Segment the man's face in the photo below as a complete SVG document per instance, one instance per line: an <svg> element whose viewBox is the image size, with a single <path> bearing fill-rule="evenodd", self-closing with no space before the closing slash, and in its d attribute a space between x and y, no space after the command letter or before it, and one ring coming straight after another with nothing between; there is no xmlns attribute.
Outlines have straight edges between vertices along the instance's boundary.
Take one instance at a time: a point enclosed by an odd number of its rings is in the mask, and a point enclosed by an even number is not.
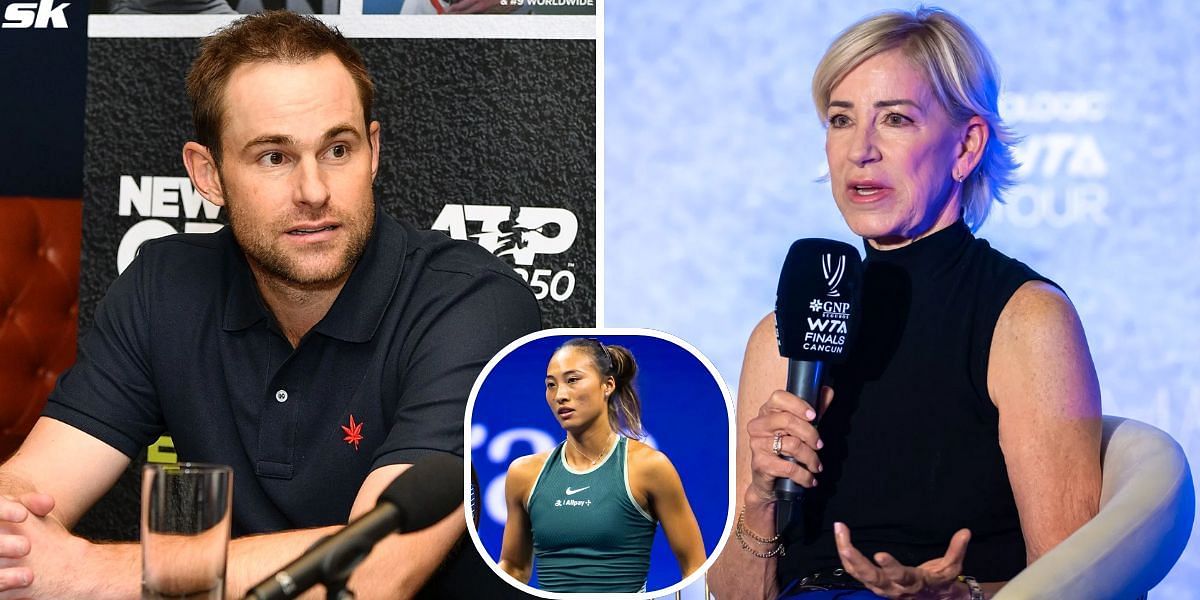
<svg viewBox="0 0 1200 600"><path fill-rule="evenodd" d="M235 237L259 277L267 277L288 286L312 289L329 288L343 283L366 246L374 221L372 185L378 162L379 124L373 121L368 131L354 79L333 54L329 54L303 64L253 63L240 65L232 72L224 94L224 127L221 135L222 159L219 171L223 198Z"/></svg>

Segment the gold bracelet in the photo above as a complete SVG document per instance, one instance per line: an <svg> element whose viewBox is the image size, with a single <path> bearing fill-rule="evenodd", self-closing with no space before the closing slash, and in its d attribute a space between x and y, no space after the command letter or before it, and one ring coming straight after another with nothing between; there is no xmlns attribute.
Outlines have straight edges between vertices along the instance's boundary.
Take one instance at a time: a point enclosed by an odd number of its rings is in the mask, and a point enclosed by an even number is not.
<svg viewBox="0 0 1200 600"><path fill-rule="evenodd" d="M736 537L744 550L759 558L772 558L776 556L781 556L785 554L784 548L784 544L779 544L774 548L767 552L760 552L750 547L744 539L742 530L740 527L735 530Z"/></svg>
<svg viewBox="0 0 1200 600"><path fill-rule="evenodd" d="M781 536L778 534L770 540L760 537L752 531L745 527L743 517L745 508L744 505L740 512L737 524L735 528L735 534L739 542L744 550L759 558L771 558L785 555L785 546L781 543L777 544L774 548L767 552L760 552L751 547L746 541L744 537L744 533L749 535L756 541L765 544L775 543Z"/></svg>
<svg viewBox="0 0 1200 600"><path fill-rule="evenodd" d="M774 537L766 538L759 535L744 524L745 505L743 505L739 513L737 525L738 530L743 532L757 542L764 544L770 544L778 542L780 540L781 534L777 532Z"/></svg>

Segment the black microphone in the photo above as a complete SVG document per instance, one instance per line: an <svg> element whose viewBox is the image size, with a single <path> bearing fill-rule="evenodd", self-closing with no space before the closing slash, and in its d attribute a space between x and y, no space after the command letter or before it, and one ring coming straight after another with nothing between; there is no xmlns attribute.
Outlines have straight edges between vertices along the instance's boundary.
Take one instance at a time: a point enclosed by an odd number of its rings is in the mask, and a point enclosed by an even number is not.
<svg viewBox="0 0 1200 600"><path fill-rule="evenodd" d="M814 238L794 241L788 253L779 280L775 313L777 340L781 356L788 358L787 391L804 399L819 413L820 407L820 388L825 365L842 361L848 353L859 322L859 301L863 267L858 251L848 244L832 240ZM792 521L794 507L802 500L804 488L788 478L777 478L775 482L776 508L776 532L783 532Z"/></svg>
<svg viewBox="0 0 1200 600"><path fill-rule="evenodd" d="M463 502L463 459L452 455L437 453L420 459L398 476L379 496L376 507L335 534L323 538L304 554L280 571L261 582L248 593L245 599L278 600L295 598L316 584L344 584L353 569L365 558L376 543L394 532L412 532L431 526L455 510Z"/></svg>

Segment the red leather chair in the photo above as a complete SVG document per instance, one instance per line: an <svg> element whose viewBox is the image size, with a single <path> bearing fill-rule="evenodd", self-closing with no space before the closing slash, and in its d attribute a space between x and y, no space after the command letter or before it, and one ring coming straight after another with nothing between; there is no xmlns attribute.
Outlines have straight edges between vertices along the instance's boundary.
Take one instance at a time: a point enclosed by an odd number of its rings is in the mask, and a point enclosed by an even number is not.
<svg viewBox="0 0 1200 600"><path fill-rule="evenodd" d="M0 200L0 459L16 450L36 421L57 378L75 359L78 324L78 290L80 262L82 202L77 199L51 199L3 196Z"/></svg>

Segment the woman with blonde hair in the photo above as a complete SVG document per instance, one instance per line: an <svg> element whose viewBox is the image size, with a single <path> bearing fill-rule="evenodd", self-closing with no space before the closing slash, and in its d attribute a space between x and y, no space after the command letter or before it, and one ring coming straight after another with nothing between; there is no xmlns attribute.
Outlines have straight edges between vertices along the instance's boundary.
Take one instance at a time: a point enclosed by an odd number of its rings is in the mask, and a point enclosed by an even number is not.
<svg viewBox="0 0 1200 600"><path fill-rule="evenodd" d="M834 366L823 398L800 398L784 391L787 364L775 347L773 315L764 318L750 337L743 366L738 405L737 492L743 500L734 535L709 577L718 598L923 598L944 600L984 598L1095 515L1100 489L1100 402L1097 379L1080 321L1069 299L1056 285L972 235L1013 177L1012 138L997 112L999 80L989 52L965 23L941 9L921 8L913 12L891 11L869 17L844 30L828 49L813 77L813 99L826 127L826 152L834 201L850 229L863 238L866 255L860 336L845 364ZM801 519L776 532L773 481L786 477L807 488ZM818 401L825 407L818 428L813 408Z"/></svg>
<svg viewBox="0 0 1200 600"><path fill-rule="evenodd" d="M702 565L705 555L699 528L675 468L663 453L637 440L644 438L640 399L634 385L638 365L627 348L577 337L561 345L552 356L546 370L546 400L567 437L552 450L513 460L504 485L508 515L503 535L500 568L518 580L528 584L536 560L539 589L556 592L645 592L652 541L660 521L684 578Z"/></svg>

